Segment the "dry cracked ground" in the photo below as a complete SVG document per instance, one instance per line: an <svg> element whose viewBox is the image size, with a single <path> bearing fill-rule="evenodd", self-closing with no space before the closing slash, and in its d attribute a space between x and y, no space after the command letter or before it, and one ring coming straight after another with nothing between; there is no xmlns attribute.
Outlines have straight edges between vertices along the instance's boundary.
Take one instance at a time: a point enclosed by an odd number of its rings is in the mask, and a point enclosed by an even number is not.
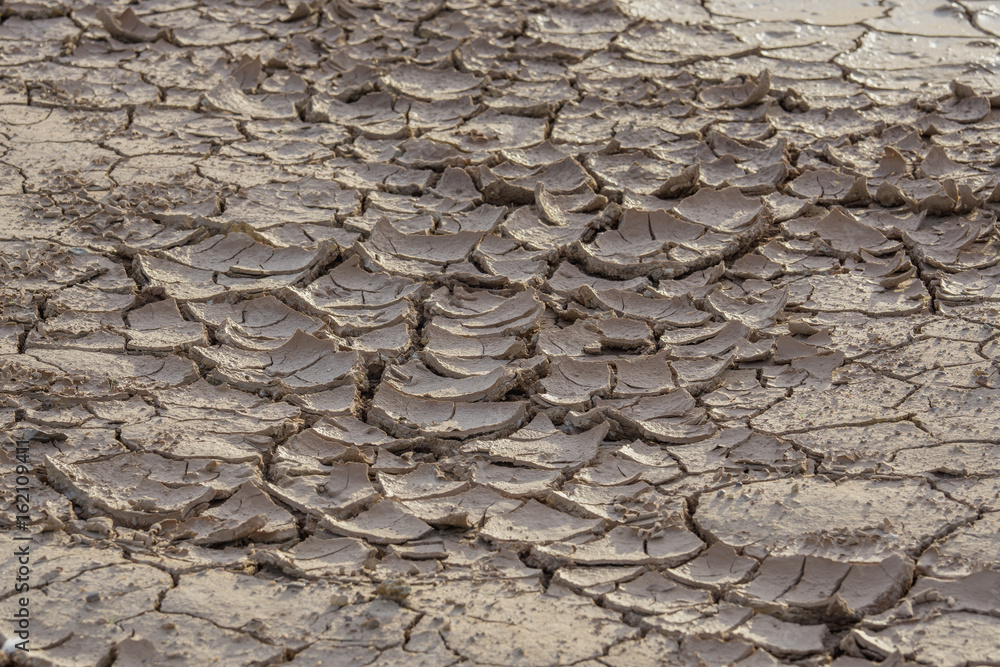
<svg viewBox="0 0 1000 667"><path fill-rule="evenodd" d="M986 665L1000 661L1000 316L1000 162L1000 4L984 1L769 0L572 2L447 0L294 2L6 0L0 6L0 425L4 433L0 551L5 577L0 639L14 636L15 441L30 441L32 545L31 647L6 659L31 665L517 665L603 667L642 665Z"/></svg>

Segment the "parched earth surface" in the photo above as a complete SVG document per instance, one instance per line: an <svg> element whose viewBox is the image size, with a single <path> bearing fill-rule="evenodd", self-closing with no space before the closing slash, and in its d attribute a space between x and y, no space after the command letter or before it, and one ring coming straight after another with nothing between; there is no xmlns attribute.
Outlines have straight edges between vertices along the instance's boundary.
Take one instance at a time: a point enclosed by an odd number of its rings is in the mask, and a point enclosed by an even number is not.
<svg viewBox="0 0 1000 667"><path fill-rule="evenodd" d="M581 665L986 665L1000 661L1000 237L1000 6L990 1L746 1L480 2L469 0L241 2L23 0L0 2L0 405L2 483L3 641L14 636L17 441L30 442L31 650L6 659L33 665Z"/></svg>

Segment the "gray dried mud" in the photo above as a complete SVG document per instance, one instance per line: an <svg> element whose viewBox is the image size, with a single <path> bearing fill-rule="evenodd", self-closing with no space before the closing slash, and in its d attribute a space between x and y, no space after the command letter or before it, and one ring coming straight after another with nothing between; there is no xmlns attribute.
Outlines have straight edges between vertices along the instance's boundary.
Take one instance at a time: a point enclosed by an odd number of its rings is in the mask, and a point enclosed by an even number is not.
<svg viewBox="0 0 1000 667"><path fill-rule="evenodd" d="M69 667L156 665L495 665L609 667L644 665L992 665L1000 655L1000 177L1000 7L984 1L601 0L484 2L442 0L197 3L0 0L0 563L12 573L18 520L15 442L31 442L32 652L0 655L3 664ZM0 644L13 636L15 592L4 588Z"/></svg>

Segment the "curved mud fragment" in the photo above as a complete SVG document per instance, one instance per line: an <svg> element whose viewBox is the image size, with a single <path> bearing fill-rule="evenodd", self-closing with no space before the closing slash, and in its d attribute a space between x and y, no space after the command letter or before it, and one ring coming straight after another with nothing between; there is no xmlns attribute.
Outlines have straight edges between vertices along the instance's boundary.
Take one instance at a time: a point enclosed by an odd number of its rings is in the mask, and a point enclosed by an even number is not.
<svg viewBox="0 0 1000 667"><path fill-rule="evenodd" d="M602 423L584 432L572 435L555 428L550 419L545 413L539 413L531 422L506 437L494 440L475 440L464 447L464 451L484 453L497 463L511 463L531 468L550 469L576 469L595 459L600 444L609 431L608 424Z"/></svg>
<svg viewBox="0 0 1000 667"><path fill-rule="evenodd" d="M521 424L526 415L526 403L521 401L470 403L418 398L405 395L387 384L380 385L375 395L368 417L370 421L398 437L412 437L419 436L463 439L489 433L510 433Z"/></svg>
<svg viewBox="0 0 1000 667"><path fill-rule="evenodd" d="M533 500L528 500L524 505L508 513L490 518L483 527L483 535L494 542L511 542L533 544L543 544L595 531L603 525L603 521L598 519L592 520L581 519L550 508Z"/></svg>
<svg viewBox="0 0 1000 667"><path fill-rule="evenodd" d="M694 442L710 437L716 430L716 426L705 418L704 409L696 407L694 398L685 390L681 389L676 391L656 396L647 396L636 399L611 399L598 401L595 406L624 430L655 441L669 443L685 443Z"/></svg>
<svg viewBox="0 0 1000 667"><path fill-rule="evenodd" d="M226 346L199 349L193 353L212 371L208 374L213 380L251 391L267 391L278 397L288 394L309 393L326 390L347 384L356 384L361 374L361 357L357 352L339 351L340 345L333 341L320 339L298 330L280 346L264 351L252 351Z"/></svg>

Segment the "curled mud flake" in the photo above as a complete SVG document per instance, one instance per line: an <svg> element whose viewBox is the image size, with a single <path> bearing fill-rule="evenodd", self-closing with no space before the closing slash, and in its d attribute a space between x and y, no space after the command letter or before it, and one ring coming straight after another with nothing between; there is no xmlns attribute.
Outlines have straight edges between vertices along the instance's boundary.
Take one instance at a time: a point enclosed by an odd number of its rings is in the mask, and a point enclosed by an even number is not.
<svg viewBox="0 0 1000 667"><path fill-rule="evenodd" d="M771 387L762 387L756 376L756 371L751 370L729 370L720 377L721 386L716 390L701 396L701 400L708 410L710 417L721 420L751 417L770 407L786 396L786 389Z"/></svg>
<svg viewBox="0 0 1000 667"><path fill-rule="evenodd" d="M243 92L238 82L233 79L227 79L204 95L203 104L209 110L229 113L239 116L256 119L279 120L295 120L298 116L293 102L283 95L249 95Z"/></svg>
<svg viewBox="0 0 1000 667"><path fill-rule="evenodd" d="M367 362L372 362L376 364L394 362L405 356L413 347L413 334L409 326L404 321L394 325L374 330L353 338L349 341L349 345L355 348Z"/></svg>
<svg viewBox="0 0 1000 667"><path fill-rule="evenodd" d="M690 586L718 591L743 582L758 568L758 562L751 558L739 555L734 549L721 543L716 543L688 562L665 571L667 576Z"/></svg>
<svg viewBox="0 0 1000 667"><path fill-rule="evenodd" d="M621 522L634 518L640 510L644 515L654 515L657 509L657 498L649 485L641 481L623 480L618 484L598 485L580 482L575 480L549 495L548 501L555 506L575 514L595 518L603 518L610 521Z"/></svg>
<svg viewBox="0 0 1000 667"><path fill-rule="evenodd" d="M591 214L574 214L575 219L570 224L560 225L552 225L542 220L525 205L516 209L501 225L501 230L508 236L529 250L548 252L555 250L561 254L568 254L575 243L582 241L592 230L605 226L616 217L610 205L606 210Z"/></svg>
<svg viewBox="0 0 1000 667"><path fill-rule="evenodd" d="M566 356L552 360L548 377L542 380L540 388L544 393L540 393L537 398L541 405L582 409L589 406L594 396L605 396L610 393L613 374L608 364L599 362L576 361Z"/></svg>
<svg viewBox="0 0 1000 667"><path fill-rule="evenodd" d="M623 359L615 362L616 381L611 398L629 398L659 394L668 393L676 388L668 361L666 352L661 352L656 355L640 357L636 359Z"/></svg>
<svg viewBox="0 0 1000 667"><path fill-rule="evenodd" d="M460 402L491 401L501 400L505 395L519 384L519 374L509 366L499 365L488 373L459 379L442 377L434 373L418 361L412 360L402 365L389 367L383 376L383 381L403 394L422 398Z"/></svg>
<svg viewBox="0 0 1000 667"><path fill-rule="evenodd" d="M699 616L714 603L711 595L708 591L692 589L669 579L658 573L649 572L631 581L617 584L615 590L604 595L605 604L610 608L623 612L631 612L644 615L671 616Z"/></svg>
<svg viewBox="0 0 1000 667"><path fill-rule="evenodd" d="M150 478L150 473L158 466L169 466L173 463L154 454L123 454L103 461L70 466L60 463L49 456L46 460L46 470L55 488L85 508L88 515L110 514L121 526L145 528L168 519L181 520L200 505L215 498L216 490L201 484L194 484L172 487ZM131 490L127 498L108 491L110 485Z"/></svg>
<svg viewBox="0 0 1000 667"><path fill-rule="evenodd" d="M440 291L431 296L430 311L432 315L431 324L457 336L466 336L474 339L507 335L525 335L536 328L545 310L535 291L530 289L508 298L497 296L483 290L470 291L460 287L451 294Z"/></svg>
<svg viewBox="0 0 1000 667"><path fill-rule="evenodd" d="M981 251L986 249L979 242L993 225L990 221L971 217L960 217L956 216L943 219L933 226L928 225L921 229L902 231L902 241L917 259L951 272L955 272L973 269L987 269L995 265L994 257L984 257Z"/></svg>
<svg viewBox="0 0 1000 667"><path fill-rule="evenodd" d="M721 601L718 605L711 605L686 613L642 617L640 621L643 627L653 630L647 637L662 634L684 644L681 655L686 659L700 661L709 664L726 664L745 660L749 665L758 660L765 664L775 664L775 658L762 649L757 649L749 642L735 637L732 631L753 616L751 610Z"/></svg>
<svg viewBox="0 0 1000 667"><path fill-rule="evenodd" d="M966 167L952 160L941 146L933 146L917 164L915 171L917 177L939 180L950 178L974 177L979 175L978 171Z"/></svg>
<svg viewBox="0 0 1000 667"><path fill-rule="evenodd" d="M422 520L437 527L472 529L479 528L487 518L509 512L520 506L520 501L506 498L492 490L480 487L476 487L453 495L436 498L408 500L403 502L405 508Z"/></svg>
<svg viewBox="0 0 1000 667"><path fill-rule="evenodd" d="M550 489L561 477L558 470L539 470L516 468L485 463L478 463L472 471L472 479L477 483L494 490L508 497L517 498L526 498L533 497L537 499L543 498L549 493Z"/></svg>
<svg viewBox="0 0 1000 667"><path fill-rule="evenodd" d="M125 332L129 349L134 350L165 352L180 348L184 349L194 346L207 346L208 342L204 327L199 323L185 321L181 316L175 300L170 299L150 304L131 312L126 316L130 328Z"/></svg>
<svg viewBox="0 0 1000 667"><path fill-rule="evenodd" d="M427 326L427 339L424 345L424 352L439 357L454 359L473 359L487 357L497 360L509 360L523 356L528 352L523 340L515 336L503 335L470 336L454 334L432 323Z"/></svg>
<svg viewBox="0 0 1000 667"><path fill-rule="evenodd" d="M744 605L763 610L781 619L810 624L819 622L832 623L846 622L886 610L898 600L912 576L913 564L907 559L893 556L881 561L854 564L832 561L823 557L767 557L749 582L733 588L726 598Z"/></svg>
<svg viewBox="0 0 1000 667"><path fill-rule="evenodd" d="M661 395L642 397L635 399L609 399L596 401L596 408L614 422L626 433L660 442L673 443L684 443L695 442L709 437L717 431L713 423L708 422L703 408L696 407L695 401L686 390L682 389Z"/></svg>
<svg viewBox="0 0 1000 667"><path fill-rule="evenodd" d="M270 493L285 503L306 514L336 517L353 515L366 506L379 499L380 495L374 488L369 480L367 464L358 462L335 462L330 466L328 475L308 475L284 478L275 484L269 484L267 488Z"/></svg>
<svg viewBox="0 0 1000 667"><path fill-rule="evenodd" d="M754 615L746 624L740 626L734 630L735 634L776 655L791 658L796 658L821 653L824 648L824 642L829 632L825 625L800 625L793 623L780 621L765 614Z"/></svg>
<svg viewBox="0 0 1000 667"><path fill-rule="evenodd" d="M275 567L292 577L302 578L314 580L331 577L360 575L376 554L376 549L359 540L351 538L335 538L311 536L285 551L270 549L259 549L252 556L254 562Z"/></svg>
<svg viewBox="0 0 1000 667"><path fill-rule="evenodd" d="M437 100L458 97L469 94L482 85L483 80L475 76L452 69L432 69L411 65L402 65L381 78L384 84L398 92L421 100Z"/></svg>
<svg viewBox="0 0 1000 667"><path fill-rule="evenodd" d="M431 527L409 512L405 511L399 503L393 500L380 500L371 507L349 520L332 518L327 515L320 519L320 526L335 534L362 539L374 544L397 544L419 539L431 531Z"/></svg>
<svg viewBox="0 0 1000 667"><path fill-rule="evenodd" d="M990 113L991 105L990 100L984 97L974 96L969 96L957 100L951 105L944 109L944 118L961 123L974 123L982 120Z"/></svg>
<svg viewBox="0 0 1000 667"><path fill-rule="evenodd" d="M599 519L590 520L578 518L550 508L534 500L529 500L523 506L510 512L492 517L486 521L480 534L494 542L510 542L532 544L545 544L596 531L604 525L604 521Z"/></svg>
<svg viewBox="0 0 1000 667"><path fill-rule="evenodd" d="M630 192L638 195L669 198L690 193L697 187L700 175L700 164L686 166L653 159L638 151L634 153L621 153L605 155L593 154L584 161L589 171L594 174L601 188L601 192L608 195Z"/></svg>
<svg viewBox="0 0 1000 667"><path fill-rule="evenodd" d="M324 248L310 250L294 247L274 248L255 241L248 235L240 233L211 237L193 246L163 251L162 256L180 264L197 269L217 271L232 276L263 276L297 274L326 259L330 249Z"/></svg>
<svg viewBox="0 0 1000 667"><path fill-rule="evenodd" d="M705 307L711 312L727 320L739 322L752 329L763 329L772 324L788 302L789 295L787 290L772 288L751 297L738 298L729 296L720 291L713 292L705 299Z"/></svg>
<svg viewBox="0 0 1000 667"><path fill-rule="evenodd" d="M247 538L262 528L267 522L267 516L263 514L248 516L228 516L221 518L217 515L203 515L183 522L175 526L173 530L166 535L172 540L185 539L190 539L192 544L205 545L215 545Z"/></svg>
<svg viewBox="0 0 1000 667"><path fill-rule="evenodd" d="M106 9L98 9L96 16L108 32L117 39L127 42L154 42L167 38L169 34L167 30L152 28L140 19L130 7L120 14L116 16Z"/></svg>
<svg viewBox="0 0 1000 667"><path fill-rule="evenodd" d="M815 224L815 231L824 244L830 248L834 254L842 259L847 256L860 257L860 249L874 255L883 255L898 251L901 247L900 243L888 241L881 232L858 222L851 216L838 209L836 209Z"/></svg>
<svg viewBox="0 0 1000 667"><path fill-rule="evenodd" d="M487 454L496 463L511 463L527 467L554 470L579 468L595 458L600 444L609 431L609 424L602 423L587 431L571 436L554 427L549 417L544 413L539 413L529 424L506 437L493 440L475 440L464 446L462 451Z"/></svg>
<svg viewBox="0 0 1000 667"><path fill-rule="evenodd" d="M427 139L453 146L463 152L474 154L486 151L498 151L506 149L526 149L541 143L545 140L546 119L501 114L489 109L457 128L431 132L425 135Z"/></svg>
<svg viewBox="0 0 1000 667"><path fill-rule="evenodd" d="M573 157L567 157L549 165L537 173L530 176L514 180L513 184L528 187L535 193L536 202L542 192L550 196L555 195L592 195L597 188L597 184L591 175ZM551 203L558 207L560 200L553 198Z"/></svg>
<svg viewBox="0 0 1000 667"><path fill-rule="evenodd" d="M568 298L575 298L584 285L591 285L595 289L641 290L642 288L650 285L649 278L642 276L627 280L612 280L594 277L584 273L574 264L565 261L560 263L554 274L545 281L545 286L554 294Z"/></svg>
<svg viewBox="0 0 1000 667"><path fill-rule="evenodd" d="M381 384L377 390L368 416L369 420L399 437L423 436L462 439L488 433L510 433L518 427L526 415L526 403L521 401L465 403L412 397L395 390L387 384Z"/></svg>
<svg viewBox="0 0 1000 667"><path fill-rule="evenodd" d="M298 536L298 530L294 517L288 511L274 503L255 482L246 482L219 507L206 510L200 517L232 524L246 517L264 517L265 522L250 534L250 538L263 542L280 542Z"/></svg>
<svg viewBox="0 0 1000 667"><path fill-rule="evenodd" d="M145 452L151 452L171 457L186 457L208 458L229 463L256 465L273 443L273 436L284 432L280 429L274 429L273 425L224 410L214 413L201 410L192 410L182 416L180 412L168 412L154 421L154 428L149 428L149 424L129 425L122 428L121 439L130 447ZM196 425L204 424L206 431L201 431ZM227 425L227 421L232 422L232 426Z"/></svg>
<svg viewBox="0 0 1000 667"><path fill-rule="evenodd" d="M343 432L333 419L322 419L314 427L301 432L289 438L275 450L271 463L270 473L273 479L278 481L287 476L326 474L332 464L340 462L353 462L371 464L375 461L375 450L370 446L357 446L345 443L339 435ZM379 431L368 426L370 431Z"/></svg>
<svg viewBox="0 0 1000 667"><path fill-rule="evenodd" d="M468 258L474 248L482 238L482 234L473 232L460 232L456 234L436 235L402 234L387 219L383 218L374 227L368 241L355 245L363 259L375 263L380 255L390 255L406 260L411 260L443 265L462 261Z"/></svg>
<svg viewBox="0 0 1000 667"><path fill-rule="evenodd" d="M282 300L325 321L336 334L346 336L359 336L375 330L400 324L413 325L416 320L416 312L410 300L416 297L419 285L408 279L383 273L370 273L360 268L358 256L353 256L305 288L289 287L280 293Z"/></svg>
<svg viewBox="0 0 1000 667"><path fill-rule="evenodd" d="M857 177L832 170L817 169L807 171L788 184L789 192L799 197L812 200L820 204L864 205L871 201L871 196L868 191L867 183L864 177Z"/></svg>
<svg viewBox="0 0 1000 667"><path fill-rule="evenodd" d="M940 273L940 283L935 289L935 297L948 302L973 302L977 301L992 302L1000 301L1000 269L994 268L983 270L972 269L955 273Z"/></svg>
<svg viewBox="0 0 1000 667"><path fill-rule="evenodd" d="M698 393L715 388L720 384L722 375L727 370L732 367L736 355L730 355L722 358L703 358L679 360L671 362L671 366L677 378L678 384L681 388Z"/></svg>
<svg viewBox="0 0 1000 667"><path fill-rule="evenodd" d="M623 215L616 230L599 233L591 244L576 243L574 253L585 269L599 273L610 278L620 279L624 278L635 279L644 276L672 276L682 269L677 263L669 259L666 253L670 246L671 237L669 220L672 216L664 211L640 211L630 208ZM675 219L674 225L684 224Z"/></svg>
<svg viewBox="0 0 1000 667"><path fill-rule="evenodd" d="M704 543L685 527L672 524L665 526L654 525L651 529L634 526L617 526L603 536L597 537L583 536L547 545L533 547L532 553L557 563L570 563L583 566L654 564L664 566L676 565L690 559L704 547Z"/></svg>
<svg viewBox="0 0 1000 667"><path fill-rule="evenodd" d="M592 594L599 591L609 590L617 583L630 581L643 574L644 568L640 566L606 566L578 567L568 566L559 568L553 577L553 581L558 584L584 594Z"/></svg>
<svg viewBox="0 0 1000 667"><path fill-rule="evenodd" d="M725 109L750 106L759 102L770 92L771 84L771 76L769 71L765 69L755 80L749 80L744 83L737 83L708 87L702 90L700 94L701 101L710 107Z"/></svg>
<svg viewBox="0 0 1000 667"><path fill-rule="evenodd" d="M210 377L233 386L252 391L266 391L277 396L300 393L311 393L349 384L359 384L361 375L361 356L356 352L338 352L339 345L333 341L318 339L299 330L280 347L265 351L249 351L227 346L217 346L210 348L198 348L194 352L202 362L211 369Z"/></svg>
<svg viewBox="0 0 1000 667"><path fill-rule="evenodd" d="M234 303L186 303L183 310L194 319L212 328L217 338L222 341L248 350L273 349L294 335L297 329L315 335L323 329L323 322L295 311L273 297L269 296Z"/></svg>
<svg viewBox="0 0 1000 667"><path fill-rule="evenodd" d="M413 500L423 500L446 496L451 496L466 491L470 483L458 480L451 480L446 477L438 466L431 464L421 464L412 472L402 475L394 475L382 473L378 473L377 478L388 497L396 498L402 501Z"/></svg>
<svg viewBox="0 0 1000 667"><path fill-rule="evenodd" d="M125 351L124 339L120 333L124 328L124 323L118 313L91 313L79 314L65 313L38 323L35 328L28 333L24 345L24 350L65 349L76 349L93 352L121 353ZM16 352L16 343L12 352Z"/></svg>
<svg viewBox="0 0 1000 667"><path fill-rule="evenodd" d="M712 319L710 314L700 310L686 297L674 297L668 298L644 296L633 292L616 289L595 290L585 285L579 292L583 302L593 308L612 312L620 316L649 322L657 334L662 333L666 327L691 327L700 326Z"/></svg>
<svg viewBox="0 0 1000 667"><path fill-rule="evenodd" d="M750 328L738 321L731 321L720 327L715 327L716 323L708 323L704 331L706 340L702 342L667 346L665 350L670 357L676 359L694 359L706 357L726 355L736 345L746 342L746 338L750 333ZM665 331L664 338L668 335Z"/></svg>

